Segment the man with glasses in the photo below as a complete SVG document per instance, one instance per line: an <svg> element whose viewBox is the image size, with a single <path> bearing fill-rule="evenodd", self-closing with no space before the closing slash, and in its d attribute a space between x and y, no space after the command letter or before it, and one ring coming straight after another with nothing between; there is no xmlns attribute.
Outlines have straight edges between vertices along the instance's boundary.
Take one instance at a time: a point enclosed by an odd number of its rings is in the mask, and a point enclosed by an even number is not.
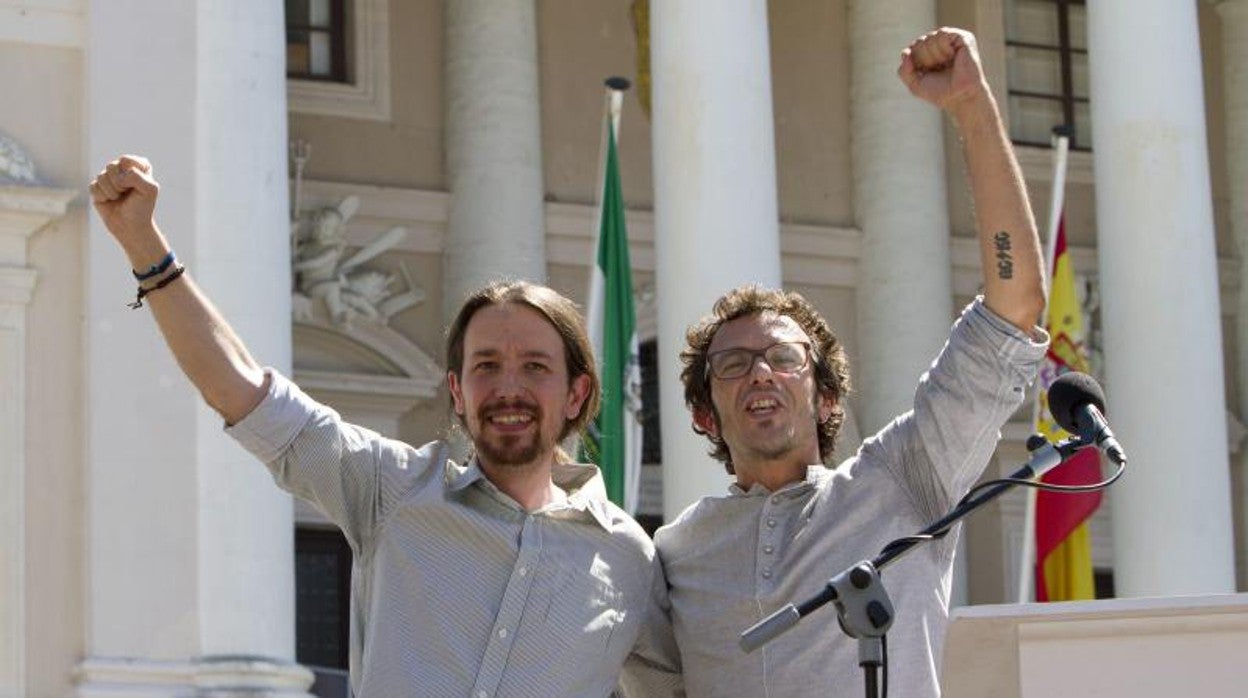
<svg viewBox="0 0 1248 698"><path fill-rule="evenodd" d="M682 377L695 431L708 436L714 455L736 479L727 496L703 498L656 534L656 542L670 588L673 620L689 695L752 696L863 695L856 643L838 630L831 608L809 618L764 647L746 655L738 646L739 633L789 602L801 602L821 590L829 578L878 553L887 542L915 532L950 509L978 477L993 453L1001 425L1020 404L1047 346L1044 331L1034 326L1045 302L1040 247L1024 186L991 92L984 79L972 34L943 28L917 39L903 52L899 75L913 94L941 108L953 119L962 138L977 215L977 232L986 276L982 294L963 312L943 350L918 385L913 409L894 420L837 469L826 468L842 420L850 376L843 348L821 315L800 295L750 286L735 289L716 301L712 314L689 330ZM895 621L888 634L889 685L894 696L938 696L938 669L957 533L916 550L889 568L885 583L895 606Z"/></svg>

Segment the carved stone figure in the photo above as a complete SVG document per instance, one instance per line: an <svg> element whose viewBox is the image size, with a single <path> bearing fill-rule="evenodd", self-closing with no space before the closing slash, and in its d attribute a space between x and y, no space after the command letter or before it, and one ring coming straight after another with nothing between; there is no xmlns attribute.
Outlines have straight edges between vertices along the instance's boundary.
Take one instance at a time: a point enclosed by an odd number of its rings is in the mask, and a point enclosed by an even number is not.
<svg viewBox="0 0 1248 698"><path fill-rule="evenodd" d="M41 186L41 182L36 175L33 161L21 147L16 140L0 131L0 185Z"/></svg>
<svg viewBox="0 0 1248 698"><path fill-rule="evenodd" d="M407 233L407 228L400 226L393 227L348 257L344 226L358 211L360 203L357 196L347 196L336 206L322 207L311 214L301 227L297 223L293 251L293 268L297 277L297 289L304 298L295 297L295 319L306 319L312 311L311 302L323 301L331 319L335 324L347 324L358 317L386 324L392 316L423 301L426 293L413 283L406 269L401 267L406 288L397 291L392 288L399 279L392 273L360 267L366 262L397 245Z"/></svg>

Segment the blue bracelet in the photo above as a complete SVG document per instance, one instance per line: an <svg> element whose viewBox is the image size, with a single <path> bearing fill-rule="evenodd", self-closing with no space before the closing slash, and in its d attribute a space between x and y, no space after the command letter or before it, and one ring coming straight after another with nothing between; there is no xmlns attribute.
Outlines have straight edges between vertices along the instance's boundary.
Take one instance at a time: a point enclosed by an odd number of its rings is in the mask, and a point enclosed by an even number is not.
<svg viewBox="0 0 1248 698"><path fill-rule="evenodd" d="M176 257L172 249L158 264L154 264L145 272L132 271L132 272L137 281L143 281L154 277L167 271L172 264L176 261Z"/></svg>

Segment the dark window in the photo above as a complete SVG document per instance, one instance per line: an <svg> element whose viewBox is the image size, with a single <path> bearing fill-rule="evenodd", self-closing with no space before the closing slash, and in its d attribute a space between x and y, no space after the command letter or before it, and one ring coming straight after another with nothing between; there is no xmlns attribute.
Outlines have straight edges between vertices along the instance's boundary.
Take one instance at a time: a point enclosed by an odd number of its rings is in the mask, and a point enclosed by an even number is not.
<svg viewBox="0 0 1248 698"><path fill-rule="evenodd" d="M662 459L659 403L659 374L657 360L657 340L651 340L639 344L639 358L641 378L643 445L642 464L660 464Z"/></svg>
<svg viewBox="0 0 1248 698"><path fill-rule="evenodd" d="M1084 0L1006 0L1006 39L1010 125L1011 136L1015 143L1049 147L1052 127L1067 126L1072 130L1071 148L1085 151L1093 147L1089 101L1089 80L1086 35L1086 9Z"/></svg>
<svg viewBox="0 0 1248 698"><path fill-rule="evenodd" d="M285 18L287 38L287 78L336 82L349 82L346 43L346 0L285 0Z"/></svg>
<svg viewBox="0 0 1248 698"><path fill-rule="evenodd" d="M650 340L639 344L639 359L641 378L642 411L641 416L643 435L642 460L643 466L654 466L662 463L660 420L659 372L657 358L657 340ZM652 537L655 530L664 523L661 514L661 501L649 508L659 507L651 511L639 511L634 517ZM643 475L643 504L648 499L645 494L647 486ZM661 494L649 498L650 501L661 500Z"/></svg>
<svg viewBox="0 0 1248 698"><path fill-rule="evenodd" d="M1094 591L1096 599L1106 599L1115 598L1114 577L1112 569L1094 568Z"/></svg>
<svg viewBox="0 0 1248 698"><path fill-rule="evenodd" d="M348 667L349 639L350 581L352 554L344 536L337 530L297 528L295 533L296 615L296 658L299 663L310 666L344 670Z"/></svg>

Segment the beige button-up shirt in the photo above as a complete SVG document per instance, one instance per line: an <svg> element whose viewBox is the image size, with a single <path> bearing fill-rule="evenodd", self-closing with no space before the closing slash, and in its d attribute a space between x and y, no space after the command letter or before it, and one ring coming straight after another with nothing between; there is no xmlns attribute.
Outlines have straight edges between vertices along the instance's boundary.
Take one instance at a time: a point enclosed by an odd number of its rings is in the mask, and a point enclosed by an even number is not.
<svg viewBox="0 0 1248 698"><path fill-rule="evenodd" d="M432 442L418 449L342 421L334 411L312 400L285 378L270 370L270 390L260 406L227 431L269 467L279 486L312 503L342 529L353 551L350 658L352 689L360 698L399 696L606 696L620 685L631 695L664 695L678 690L677 660L668 619L666 590L653 546L642 528L605 498L600 474L593 465L556 465L554 482L569 494L568 500L529 513L485 478L474 461L463 467L449 460L444 442Z"/></svg>

